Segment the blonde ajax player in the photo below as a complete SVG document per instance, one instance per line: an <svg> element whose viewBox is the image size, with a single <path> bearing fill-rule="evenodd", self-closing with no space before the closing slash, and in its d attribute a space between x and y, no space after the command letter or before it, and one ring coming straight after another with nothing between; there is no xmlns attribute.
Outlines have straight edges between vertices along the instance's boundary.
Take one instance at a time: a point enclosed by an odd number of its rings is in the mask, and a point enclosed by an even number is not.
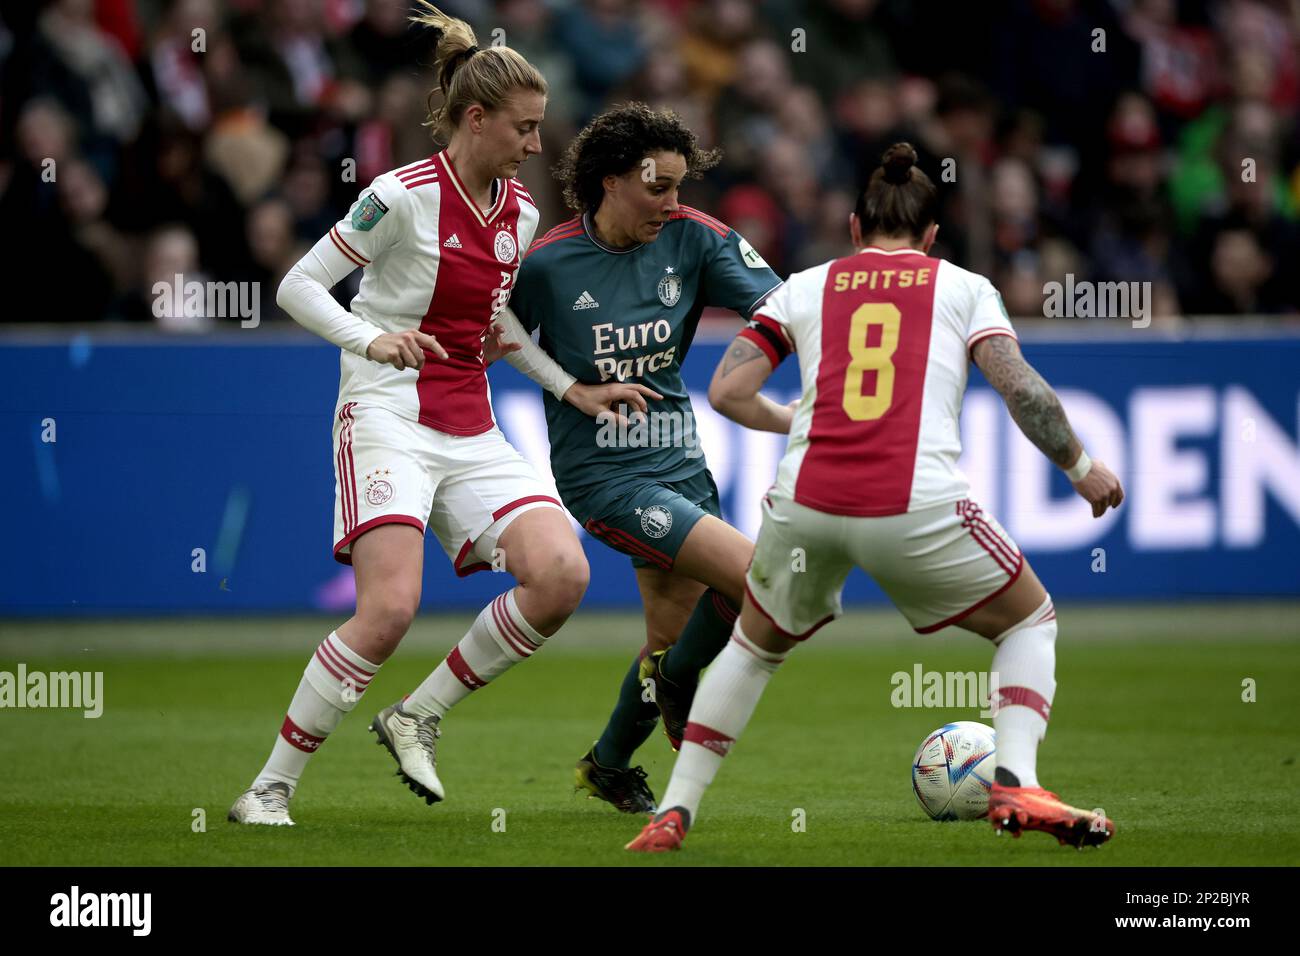
<svg viewBox="0 0 1300 956"><path fill-rule="evenodd" d="M488 328L507 300L521 259L539 223L530 194L514 180L519 165L538 152L547 89L543 76L519 54L505 46L479 49L469 26L424 3L417 21L442 31L434 63L443 103L429 115L436 136L449 136L447 147L424 160L379 176L340 222L285 276L276 300L296 321L342 348L340 386L333 431L336 484L334 556L355 569L357 613L325 638L310 659L266 764L230 810L230 821L291 826L288 804L309 759L357 702L408 630L421 598L424 530L432 530L460 576L490 567L500 557L518 584L489 603L444 661L405 700L383 709L370 726L396 761L401 779L429 804L445 796L434 762L440 722L459 701L537 651L577 607L588 582L588 565L564 511L527 461L506 440L493 419L484 359L506 348ZM365 273L349 312L334 300L328 290L358 267Z"/></svg>
<svg viewBox="0 0 1300 956"><path fill-rule="evenodd" d="M841 613L840 596L847 573L855 566L867 571L920 634L955 625L988 638L995 646L997 766L988 815L997 831L1042 830L1073 846L1100 845L1116 831L1103 815L1071 807L1038 785L1035 756L1048 721L1054 692L1056 614L1043 585L998 522L971 500L968 482L956 465L961 450L957 425L972 359L1002 397L1019 429L1066 474L1097 517L1124 500L1116 475L1084 452L1055 393L1024 359L998 293L986 279L926 254L935 238L936 193L908 143L891 146L858 202L850 226L856 254L795 274L768 299L727 351L710 385L710 400L719 412L746 426L763 413L758 391L776 365L792 352L797 354L804 388L775 484L762 501L762 520L742 611L730 641L705 674L693 701L683 744L659 813L627 847L638 852L677 849L697 817L702 795L749 720L767 682L795 644ZM794 571L794 549L807 563Z"/></svg>

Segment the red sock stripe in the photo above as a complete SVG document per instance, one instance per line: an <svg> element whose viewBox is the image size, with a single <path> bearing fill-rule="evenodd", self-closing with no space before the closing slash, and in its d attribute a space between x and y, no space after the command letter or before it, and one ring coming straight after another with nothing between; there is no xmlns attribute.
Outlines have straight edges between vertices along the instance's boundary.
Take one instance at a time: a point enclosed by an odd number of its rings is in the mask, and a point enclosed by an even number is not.
<svg viewBox="0 0 1300 956"><path fill-rule="evenodd" d="M701 724L689 721L683 738L684 742L694 743L706 748L722 757L726 756L734 742L734 738Z"/></svg>
<svg viewBox="0 0 1300 956"><path fill-rule="evenodd" d="M327 638L318 648L318 652L325 661L344 674L344 679L351 681L358 690L363 690L367 687L373 676L353 665L336 650Z"/></svg>
<svg viewBox="0 0 1300 956"><path fill-rule="evenodd" d="M734 630L730 637L730 641L735 643L752 656L768 665L778 665L783 662L784 658L773 660L762 653L756 646L752 645L748 638L742 639Z"/></svg>
<svg viewBox="0 0 1300 956"><path fill-rule="evenodd" d="M368 662L356 663L347 657L347 653L356 653L351 651L336 633L327 636L326 640L330 645L331 649L344 659L348 666L367 679L372 679L379 669L379 665L374 665Z"/></svg>
<svg viewBox="0 0 1300 956"><path fill-rule="evenodd" d="M487 682L478 677L466 663L457 646L451 652L445 660L453 673L469 690L473 691L485 686Z"/></svg>
<svg viewBox="0 0 1300 956"><path fill-rule="evenodd" d="M502 610L499 606L501 598L496 598L489 606L493 620L502 636L514 652L522 657L527 657L529 652L519 645L506 625L503 618Z"/></svg>
<svg viewBox="0 0 1300 956"><path fill-rule="evenodd" d="M1034 625L1043 624L1056 618L1055 610L1053 605L1049 603L1040 616L1031 623Z"/></svg>
<svg viewBox="0 0 1300 956"><path fill-rule="evenodd" d="M995 711L1007 706L1026 706L1040 714L1046 722L1050 719L1050 712L1051 706L1044 697L1032 689L1022 686L998 688Z"/></svg>
<svg viewBox="0 0 1300 956"><path fill-rule="evenodd" d="M490 606L493 618L503 636L513 649L524 658L530 656L539 646L530 641L510 618L508 606L504 594L493 600Z"/></svg>
<svg viewBox="0 0 1300 956"><path fill-rule="evenodd" d="M321 647L318 646L314 656L321 664L334 678L342 683L344 682L355 683L355 679L346 675L340 671L322 654Z"/></svg>
<svg viewBox="0 0 1300 956"><path fill-rule="evenodd" d="M297 749L309 753L314 753L324 741L325 737L319 737L306 732L292 721L287 713L280 731L280 736Z"/></svg>

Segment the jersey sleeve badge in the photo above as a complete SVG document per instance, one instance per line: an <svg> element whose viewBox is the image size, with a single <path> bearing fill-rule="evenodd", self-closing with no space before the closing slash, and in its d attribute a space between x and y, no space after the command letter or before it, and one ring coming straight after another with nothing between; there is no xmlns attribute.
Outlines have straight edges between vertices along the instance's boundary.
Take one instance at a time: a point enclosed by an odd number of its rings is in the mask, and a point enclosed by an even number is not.
<svg viewBox="0 0 1300 956"><path fill-rule="evenodd" d="M738 237L738 243L742 258L747 266L754 269L761 268L770 268L763 258L752 246L749 242L742 237Z"/></svg>
<svg viewBox="0 0 1300 956"><path fill-rule="evenodd" d="M370 231L388 211L388 207L372 192L361 200L355 209L352 216L352 227L359 231Z"/></svg>

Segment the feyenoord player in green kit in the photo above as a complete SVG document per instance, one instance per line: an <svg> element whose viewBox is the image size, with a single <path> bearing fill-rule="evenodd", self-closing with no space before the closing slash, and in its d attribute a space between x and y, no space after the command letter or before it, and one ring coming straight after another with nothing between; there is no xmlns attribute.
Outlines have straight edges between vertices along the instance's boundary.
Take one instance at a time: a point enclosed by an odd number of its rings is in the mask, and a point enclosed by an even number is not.
<svg viewBox="0 0 1300 956"><path fill-rule="evenodd" d="M534 241L521 267L503 323L509 338L525 346L507 359L550 390L544 397L554 477L566 507L588 532L632 558L645 611L648 644L625 675L614 711L601 737L576 766L577 784L625 812L649 812L655 805L642 768L629 766L631 756L653 731L658 710L674 748L678 748L700 672L726 644L742 599L744 574L754 550L751 540L721 520L718 492L703 455L680 369L705 306L724 307L749 316L782 281L742 237L723 223L676 200L680 183L717 164L717 151L701 151L693 134L674 114L634 103L609 110L591 122L572 142L556 172L575 217ZM639 403L626 417L608 409L602 383L636 383L653 404ZM792 410L769 401L769 430L788 433ZM540 328L540 350L523 334ZM653 685L653 697L642 692L644 680Z"/></svg>

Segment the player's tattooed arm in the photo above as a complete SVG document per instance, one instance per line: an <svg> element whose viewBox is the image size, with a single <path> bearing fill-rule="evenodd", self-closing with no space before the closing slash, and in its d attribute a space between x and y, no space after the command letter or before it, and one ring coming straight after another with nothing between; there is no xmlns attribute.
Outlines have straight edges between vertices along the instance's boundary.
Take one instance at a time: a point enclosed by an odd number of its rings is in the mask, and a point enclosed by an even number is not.
<svg viewBox="0 0 1300 956"><path fill-rule="evenodd" d="M1002 396L1013 419L1022 432L1058 467L1069 468L1078 458L1083 446L1074 434L1057 394L1037 371L1025 361L1016 340L1007 335L994 335L975 344L973 351L973 359L993 388Z"/></svg>
<svg viewBox="0 0 1300 956"><path fill-rule="evenodd" d="M773 366L759 346L738 336L731 344L715 371L708 393L710 403L720 414L749 428L780 433L789 433L793 414L791 406L783 406L760 394L760 390L773 371Z"/></svg>
<svg viewBox="0 0 1300 956"><path fill-rule="evenodd" d="M720 368L719 377L725 377L740 366L764 357L762 350L752 343L744 339L736 338L728 349Z"/></svg>

